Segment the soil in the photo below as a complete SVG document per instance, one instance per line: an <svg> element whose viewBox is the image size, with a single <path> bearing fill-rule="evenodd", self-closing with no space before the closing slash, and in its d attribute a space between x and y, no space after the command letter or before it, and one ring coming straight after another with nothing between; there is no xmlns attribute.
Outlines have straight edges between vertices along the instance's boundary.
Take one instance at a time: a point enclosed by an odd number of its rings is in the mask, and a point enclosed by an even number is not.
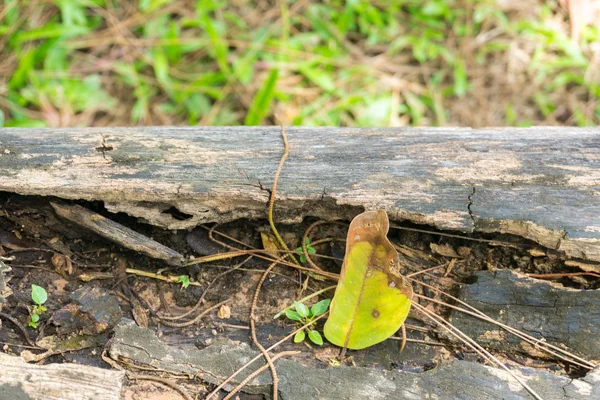
<svg viewBox="0 0 600 400"><path fill-rule="evenodd" d="M2 310L20 322L34 342L55 336L61 344L55 349L66 349L40 361L47 363L73 362L105 368L112 368L100 357L110 337L112 328L120 318L105 318L84 307L95 307L117 313L153 330L161 340L173 346L193 344L201 349L222 338L251 343L248 326L250 307L257 283L269 262L255 257L241 264L245 256L186 267L173 267L110 242L57 217L49 202L57 199L0 193L0 255L13 270L7 274L12 295L8 296ZM459 295L461 286L472 281L475 271L508 269L528 274L556 274L577 272L561 255L514 236L487 234L461 238L441 236L444 232L419 232L429 227L403 224L390 230L389 239L398 246L404 261L405 275L437 266L443 266L413 277L455 295ZM401 354L398 340L389 340L365 350L351 352L346 364L382 369L421 372L432 368L444 359L455 358L476 361L477 357L464 345L450 341L431 323L412 315L407 322L408 338L430 341L437 345L410 342ZM291 332L296 326L284 317L274 320L273 316L296 300L336 282L311 279L291 268L277 267L261 288L257 311L257 332L259 340L266 348ZM78 202L82 205L153 239L191 259L229 250L209 239L208 227L198 227L190 231L167 231L141 222L124 214L110 214L101 203ZM329 238L340 239L315 246L317 254L311 258L325 271L339 274L347 226L336 224L323 224L311 232L311 242ZM261 233L270 231L268 221L240 220L218 226L215 230L255 248L263 248ZM338 354L338 349L331 345L298 344L288 341L277 350L302 350L301 354L291 358L305 365L328 368ZM228 309L215 310L188 327L167 327L158 316L164 314L177 315L191 309L206 290L202 310L228 299ZM182 397L170 388L155 382L130 380L125 391L125 399L174 399ZM30 348L21 331L9 320L1 320L0 341L4 353L18 354ZM27 328L31 306L31 284L45 288L48 293L47 310L42 314L38 329ZM524 354L508 354L503 358L559 373L577 374L578 370L555 361L541 361ZM555 285L579 289L600 289L600 279L592 276L565 276L552 278ZM278 226L280 232L290 249L298 247L307 228L316 220L308 218L302 224ZM181 285L125 272L125 268L177 276L188 275L194 284L184 289ZM191 393L207 394L215 387L210 384L186 379L177 381ZM435 291L413 284L415 293L439 299ZM68 347L66 340L83 334L94 339ZM73 295L90 292L92 305ZM430 305L431 310L447 317L449 310ZM105 278L86 282L81 279L94 274ZM256 399L262 396L239 393L240 399ZM331 291L307 302L332 297ZM227 245L242 247L239 243L221 238ZM221 274L238 266L234 272Z"/></svg>

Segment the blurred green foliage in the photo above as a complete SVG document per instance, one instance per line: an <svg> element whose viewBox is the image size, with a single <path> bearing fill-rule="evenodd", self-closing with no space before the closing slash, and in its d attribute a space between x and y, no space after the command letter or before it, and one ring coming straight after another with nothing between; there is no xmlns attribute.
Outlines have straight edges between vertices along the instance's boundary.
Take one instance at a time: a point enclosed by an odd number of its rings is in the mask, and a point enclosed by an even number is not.
<svg viewBox="0 0 600 400"><path fill-rule="evenodd" d="M415 125L513 125L548 124L587 125L600 124L600 76L592 47L600 40L598 28L586 27L580 44L571 41L565 28L551 23L560 12L553 3L539 2L535 14L523 14L522 10L502 10L494 0L398 1L340 0L271 3L264 1L245 2L168 0L140 0L136 3L105 0L58 0L53 2L6 0L0 11L0 102L0 125L21 127L79 125L173 124L252 125L279 123L305 125L362 126Z"/></svg>

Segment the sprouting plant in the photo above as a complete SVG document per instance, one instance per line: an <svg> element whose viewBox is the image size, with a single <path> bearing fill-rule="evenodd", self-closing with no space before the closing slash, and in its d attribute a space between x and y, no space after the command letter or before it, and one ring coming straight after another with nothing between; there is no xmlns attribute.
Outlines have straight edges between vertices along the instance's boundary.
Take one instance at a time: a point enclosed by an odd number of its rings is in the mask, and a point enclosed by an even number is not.
<svg viewBox="0 0 600 400"><path fill-rule="evenodd" d="M296 321L301 325L310 324L305 329L298 331L294 337L294 342L297 343L304 341L307 333L309 338L314 343L318 345L323 345L323 340L320 333L312 328L314 324L312 321L317 317L321 315L327 311L331 300L329 299L325 299L315 304L309 309L307 306L300 302L294 301L294 305L295 311L290 309L286 309L285 313L288 319Z"/></svg>
<svg viewBox="0 0 600 400"><path fill-rule="evenodd" d="M299 257L301 263L306 263L307 261L306 255L305 255L302 247L299 247L295 250ZM308 254L315 254L316 250L312 247L310 243L310 239L307 237L305 241L306 246Z"/></svg>
<svg viewBox="0 0 600 400"><path fill-rule="evenodd" d="M190 280L188 275L182 275L178 278L177 282L181 283L182 290L190 286Z"/></svg>
<svg viewBox="0 0 600 400"><path fill-rule="evenodd" d="M329 365L333 367L340 367L341 365L340 361L335 358L330 358L329 361Z"/></svg>
<svg viewBox="0 0 600 400"><path fill-rule="evenodd" d="M47 299L47 293L45 289L37 285L32 284L32 295L31 293L32 300L35 304L31 311L29 326L35 329L37 328L37 323L40 319L40 315L48 309L43 305Z"/></svg>

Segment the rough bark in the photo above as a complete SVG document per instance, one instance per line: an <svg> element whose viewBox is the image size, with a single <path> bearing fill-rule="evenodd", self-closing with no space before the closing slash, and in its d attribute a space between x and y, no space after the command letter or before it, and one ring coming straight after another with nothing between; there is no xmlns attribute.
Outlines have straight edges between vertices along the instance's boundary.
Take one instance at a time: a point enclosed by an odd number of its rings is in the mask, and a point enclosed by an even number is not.
<svg viewBox="0 0 600 400"><path fill-rule="evenodd" d="M11 270L11 268L7 266L0 259L0 311L1 311L6 298L11 293L10 289L6 284L6 278L5 274ZM0 320L0 328L2 327L2 323Z"/></svg>
<svg viewBox="0 0 600 400"><path fill-rule="evenodd" d="M483 312L495 320L523 331L539 339L543 338L548 342L555 345L564 346L578 355L587 359L600 360L600 340L595 339L600 329L600 290L577 290L563 287L544 281L534 279L506 270L493 271L480 271L475 273L476 282L463 288L460 299ZM497 326L456 311L452 315L452 323L483 346L511 353L518 351L538 356L545 356L542 352L536 349L530 344L506 332Z"/></svg>
<svg viewBox="0 0 600 400"><path fill-rule="evenodd" d="M125 247L154 258L163 260L172 265L178 266L182 264L184 256L173 250L147 237L103 216L78 205L67 205L51 203L56 213L61 217L73 222Z"/></svg>
<svg viewBox="0 0 600 400"><path fill-rule="evenodd" d="M395 370L389 371L358 367L331 367L323 369L308 366L289 360L281 359L276 362L279 379L279 392L282 399L424 399L429 398L486 400L493 399L527 399L531 398L519 384L510 378L505 371L469 362L461 361L444 363L431 371L416 373ZM115 359L123 358L135 361L139 365L150 365L173 373L198 374L205 381L218 384L256 355L257 351L250 349L248 344L224 340L201 350L195 348L179 349L164 344L150 330L139 328L132 322L124 321L115 328L115 336L110 346L110 356ZM595 369L583 378L573 380L543 371L522 368L515 371L545 400L587 399L600 397L600 370ZM269 394L272 380L269 372L265 371L243 388L244 392ZM232 388L255 369L263 365L262 359L237 377L227 389Z"/></svg>
<svg viewBox="0 0 600 400"><path fill-rule="evenodd" d="M600 262L600 128L462 129L373 129L297 128L287 129L291 153L280 179L276 217L280 222L298 220L308 215L326 218L350 218L364 209L383 208L394 221L408 220L450 230L498 232L517 234L574 257ZM241 218L265 218L268 193L282 150L280 129L275 127L189 128L144 128L42 129L5 129L0 132L0 190L23 194L56 196L67 199L103 200L110 211L122 211L168 229L182 229L206 222L221 222Z"/></svg>

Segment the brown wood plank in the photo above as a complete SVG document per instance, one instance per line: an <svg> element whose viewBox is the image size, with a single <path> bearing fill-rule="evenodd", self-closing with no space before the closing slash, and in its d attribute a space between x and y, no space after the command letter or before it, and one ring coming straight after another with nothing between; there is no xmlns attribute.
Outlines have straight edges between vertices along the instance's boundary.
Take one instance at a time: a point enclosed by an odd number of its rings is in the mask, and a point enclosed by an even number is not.
<svg viewBox="0 0 600 400"><path fill-rule="evenodd" d="M457 231L498 231L517 234L574 257L600 261L600 128L459 129L305 128L287 128L291 152L280 179L276 217L281 222L297 220L309 215L326 218L350 218L364 209L384 208L397 223L405 220ZM283 149L279 127L154 127L150 128L0 129L0 190L33 195L50 195L68 199L103 200L109 210L125 212L169 229L183 229L207 222L266 217L268 192L260 187L269 188Z"/></svg>

